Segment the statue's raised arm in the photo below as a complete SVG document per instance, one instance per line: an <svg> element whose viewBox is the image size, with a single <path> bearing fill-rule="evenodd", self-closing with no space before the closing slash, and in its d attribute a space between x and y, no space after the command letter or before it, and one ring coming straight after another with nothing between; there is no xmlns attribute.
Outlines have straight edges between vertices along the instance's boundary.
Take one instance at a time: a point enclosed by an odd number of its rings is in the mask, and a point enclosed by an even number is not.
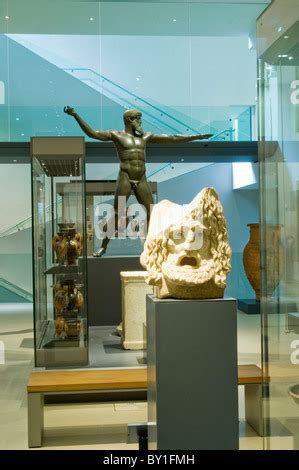
<svg viewBox="0 0 299 470"><path fill-rule="evenodd" d="M85 134L92 138L105 141L112 140L112 136L110 131L95 130L90 127L76 112L74 108L69 106L65 106L64 108L64 112L69 115L75 118L81 128Z"/></svg>
<svg viewBox="0 0 299 470"><path fill-rule="evenodd" d="M164 134L151 134L148 139L148 142L154 143L165 144L190 142L196 140L205 140L209 139L214 136L212 135L214 134L206 134L186 135L182 135L176 134L172 135Z"/></svg>

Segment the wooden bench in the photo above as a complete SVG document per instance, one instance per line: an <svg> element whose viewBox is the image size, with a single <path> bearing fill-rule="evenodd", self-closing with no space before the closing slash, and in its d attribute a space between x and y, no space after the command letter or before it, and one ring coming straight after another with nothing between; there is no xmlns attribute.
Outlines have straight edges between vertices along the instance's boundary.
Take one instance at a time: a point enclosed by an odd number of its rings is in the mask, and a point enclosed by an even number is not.
<svg viewBox="0 0 299 470"><path fill-rule="evenodd" d="M114 369L53 371L31 372L27 386L28 402L28 447L40 447L42 442L44 423L44 394L51 394L82 393L117 391L146 391L147 387L147 367L142 368L130 369ZM238 367L238 385L245 385L245 410L246 420L260 435L262 427L262 410L261 393L262 373L260 368L255 365L242 365Z"/></svg>
<svg viewBox="0 0 299 470"><path fill-rule="evenodd" d="M40 447L42 444L44 414L43 410L44 406L44 394L78 393L105 392L120 390L124 391L147 390L147 368L139 368L137 369L114 369L59 371L31 372L27 386L28 402L28 447Z"/></svg>
<svg viewBox="0 0 299 470"><path fill-rule="evenodd" d="M262 400L262 385L263 379L262 372L261 368L256 365L238 365L238 385L244 385L245 397L245 419L248 424L254 429L257 434L261 436L263 435Z"/></svg>

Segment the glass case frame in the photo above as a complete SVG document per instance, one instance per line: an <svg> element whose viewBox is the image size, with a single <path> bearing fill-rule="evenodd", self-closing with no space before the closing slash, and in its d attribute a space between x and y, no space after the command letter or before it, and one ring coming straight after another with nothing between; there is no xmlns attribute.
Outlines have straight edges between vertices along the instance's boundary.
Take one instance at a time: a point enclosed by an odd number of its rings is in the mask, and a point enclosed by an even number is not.
<svg viewBox="0 0 299 470"><path fill-rule="evenodd" d="M81 366L88 364L87 277L86 261L85 212L85 146L83 137L34 137L31 142L32 208L33 219L32 228L33 256L34 337L35 365L39 367Z"/></svg>
<svg viewBox="0 0 299 470"><path fill-rule="evenodd" d="M299 172L298 150L299 146L298 108L299 26L299 5L297 0L275 0L257 21L257 46L259 61L259 141L261 225L261 311L263 386L261 398L263 414L263 445L266 450L286 449L299 450L299 401L298 366L299 270L298 260L299 208L298 188Z"/></svg>

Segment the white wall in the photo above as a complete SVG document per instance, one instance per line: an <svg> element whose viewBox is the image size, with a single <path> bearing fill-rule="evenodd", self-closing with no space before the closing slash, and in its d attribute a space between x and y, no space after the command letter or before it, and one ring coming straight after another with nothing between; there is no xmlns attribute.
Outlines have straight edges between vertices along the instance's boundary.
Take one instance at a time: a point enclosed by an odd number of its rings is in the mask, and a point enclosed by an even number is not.
<svg viewBox="0 0 299 470"><path fill-rule="evenodd" d="M31 193L30 170L30 164L15 164L1 164L0 179L0 212L1 216L0 231L13 225L31 215Z"/></svg>
<svg viewBox="0 0 299 470"><path fill-rule="evenodd" d="M30 164L1 164L0 179L0 209L1 219L0 232L4 229L12 226L31 215L31 195ZM13 234L9 236L0 238L0 277L31 293L32 291L32 254L31 229L27 229Z"/></svg>
<svg viewBox="0 0 299 470"><path fill-rule="evenodd" d="M0 277L21 288L28 292L32 293L32 251L31 228L14 233L6 237L0 238Z"/></svg>

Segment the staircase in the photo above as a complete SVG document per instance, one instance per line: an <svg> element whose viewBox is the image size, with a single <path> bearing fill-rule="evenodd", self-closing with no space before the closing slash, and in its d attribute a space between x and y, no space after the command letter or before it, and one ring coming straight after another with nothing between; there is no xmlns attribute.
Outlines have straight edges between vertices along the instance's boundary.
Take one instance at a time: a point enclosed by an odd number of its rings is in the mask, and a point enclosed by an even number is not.
<svg viewBox="0 0 299 470"><path fill-rule="evenodd" d="M3 278L0 278L0 303L29 303L33 301L33 296L32 294L17 286Z"/></svg>
<svg viewBox="0 0 299 470"><path fill-rule="evenodd" d="M47 107L39 106L34 121L34 135L66 135L73 131L69 120L67 121L61 112L62 108L60 101L63 100L65 104L71 103L74 96L82 102L85 114L92 120L98 118L93 104L98 100L107 114L105 120L107 128L118 128L121 121L120 117L124 109L133 108L140 109L149 131L158 133L185 134L214 133L213 141L252 140L251 129L251 107L241 106L237 109L228 106L223 108L211 107L190 107L190 112L183 113L174 108L155 102L150 98L143 98L107 77L88 67L61 65L70 63L68 57L58 57L56 52L47 49L28 41L24 35L7 34L2 36L8 39L15 53L20 57L24 56L27 62L31 61L35 69L41 70L39 84L33 85L39 89L34 91L36 96L22 107L20 121L28 123L31 114L36 111L30 109L31 101L42 100L47 97L48 102ZM20 72L17 67L13 72L17 77ZM27 137L26 129L23 129L22 136ZM16 123L15 125L17 136L19 130ZM26 99L22 96L22 102ZM52 105L48 106L53 99ZM89 103L86 107L85 103ZM196 116L200 116L199 120Z"/></svg>

